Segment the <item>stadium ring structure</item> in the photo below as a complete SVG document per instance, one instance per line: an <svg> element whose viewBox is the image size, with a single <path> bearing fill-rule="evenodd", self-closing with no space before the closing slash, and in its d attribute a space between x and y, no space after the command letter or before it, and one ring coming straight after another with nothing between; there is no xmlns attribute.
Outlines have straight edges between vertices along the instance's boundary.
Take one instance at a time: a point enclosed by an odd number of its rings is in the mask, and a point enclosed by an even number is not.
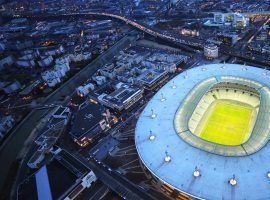
<svg viewBox="0 0 270 200"><path fill-rule="evenodd" d="M209 64L187 70L174 78L161 88L149 102L141 114L136 125L135 134L135 142L141 163L147 175L152 177L157 186L174 198L185 199L235 199L239 200L246 199L270 199L270 145L268 141L270 136L270 71L250 66L234 64ZM232 100L253 107L255 112L249 133L242 143L231 145L225 145L205 140L197 136L194 132L199 125L211 103L219 99Z"/></svg>

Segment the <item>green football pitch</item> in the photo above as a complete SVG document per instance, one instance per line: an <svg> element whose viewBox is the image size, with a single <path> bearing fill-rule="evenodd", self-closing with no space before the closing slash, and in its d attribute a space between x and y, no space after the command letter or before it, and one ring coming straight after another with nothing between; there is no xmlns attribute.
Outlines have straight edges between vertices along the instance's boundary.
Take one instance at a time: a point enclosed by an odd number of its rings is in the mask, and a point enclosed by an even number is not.
<svg viewBox="0 0 270 200"><path fill-rule="evenodd" d="M252 107L247 105L243 105L232 101L224 100L217 100L212 103L205 114L203 118L200 122L198 127L196 129L196 135L208 141L224 145L239 145L245 142L249 138L255 120L256 114L256 110Z"/></svg>

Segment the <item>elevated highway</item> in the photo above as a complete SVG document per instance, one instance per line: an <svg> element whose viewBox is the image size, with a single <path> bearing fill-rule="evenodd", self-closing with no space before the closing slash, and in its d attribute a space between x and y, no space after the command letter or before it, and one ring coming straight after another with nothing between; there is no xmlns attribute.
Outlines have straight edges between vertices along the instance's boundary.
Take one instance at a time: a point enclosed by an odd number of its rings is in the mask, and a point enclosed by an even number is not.
<svg viewBox="0 0 270 200"><path fill-rule="evenodd" d="M100 16L107 17L115 19L120 20L130 25L139 30L156 38L166 41L187 51L195 53L199 50L203 50L203 48L208 41L202 39L173 34L165 31L159 30L154 29L154 28L137 21L121 15L103 12L82 11L77 13L61 13L50 15L55 17L64 16L72 16L70 17L79 16ZM255 63L261 65L270 67L270 60L264 56L252 54L247 55L241 51L237 48L231 47L224 45L220 45L219 51L224 54L230 56L237 58L246 62ZM269 12L264 12L267 13ZM28 16L23 16L26 17ZM34 17L36 16L31 16Z"/></svg>

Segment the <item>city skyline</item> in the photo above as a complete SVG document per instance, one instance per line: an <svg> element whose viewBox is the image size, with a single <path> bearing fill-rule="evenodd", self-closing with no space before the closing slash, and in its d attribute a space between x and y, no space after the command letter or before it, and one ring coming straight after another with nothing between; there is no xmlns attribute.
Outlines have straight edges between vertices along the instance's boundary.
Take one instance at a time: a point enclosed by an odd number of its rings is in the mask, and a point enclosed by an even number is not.
<svg viewBox="0 0 270 200"><path fill-rule="evenodd" d="M0 199L30 200L35 199L104 199L144 199L181 199L270 199L267 191L270 174L267 164L269 125L268 105L270 72L270 0L243 1L227 0L94 0L50 0L30 1L22 0L0 1L0 163Z"/></svg>

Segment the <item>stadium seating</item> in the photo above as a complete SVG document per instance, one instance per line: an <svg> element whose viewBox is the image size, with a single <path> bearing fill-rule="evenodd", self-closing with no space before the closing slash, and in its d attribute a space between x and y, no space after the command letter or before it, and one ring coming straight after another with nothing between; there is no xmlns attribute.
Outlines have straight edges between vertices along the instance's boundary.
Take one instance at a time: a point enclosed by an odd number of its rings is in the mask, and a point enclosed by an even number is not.
<svg viewBox="0 0 270 200"><path fill-rule="evenodd" d="M221 77L209 78L194 87L178 109L176 113L174 121L175 129L181 138L192 146L210 152L220 155L231 156L241 156L251 154L258 151L260 149L269 141L269 130L270 110L269 102L270 100L270 89L259 83L252 80L238 77L222 76ZM223 99L226 101L232 101L241 105L254 107L254 126L248 140L240 145L225 145L218 143L210 142L197 136L194 132L198 125L205 124L200 122L204 117L205 114L211 113L214 101Z"/></svg>

